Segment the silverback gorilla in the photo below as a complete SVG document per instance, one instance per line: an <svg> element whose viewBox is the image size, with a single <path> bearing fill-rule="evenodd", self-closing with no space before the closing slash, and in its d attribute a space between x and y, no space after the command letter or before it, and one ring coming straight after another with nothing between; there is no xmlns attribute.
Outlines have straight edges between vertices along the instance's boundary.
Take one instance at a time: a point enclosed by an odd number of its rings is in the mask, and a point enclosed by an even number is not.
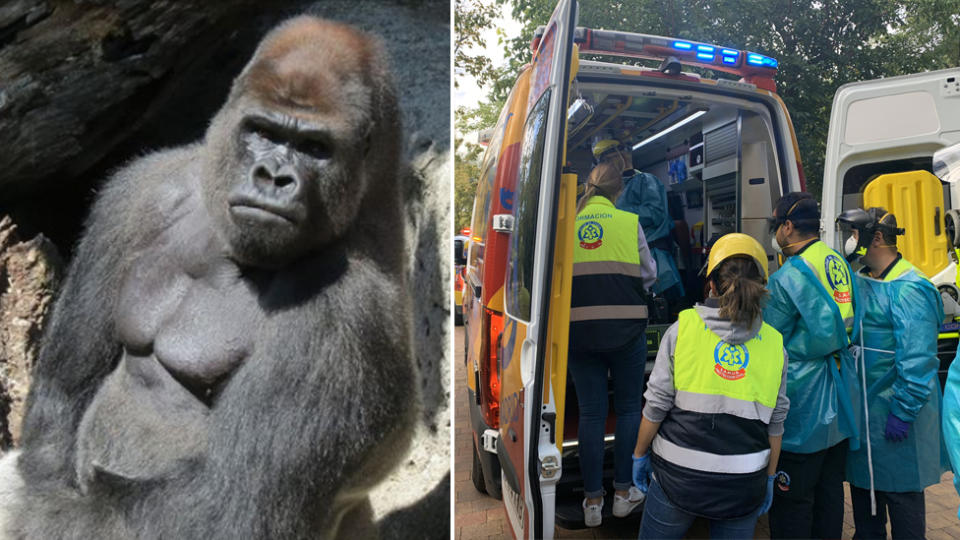
<svg viewBox="0 0 960 540"><path fill-rule="evenodd" d="M366 492L404 455L415 417L416 397L408 295L402 272L406 263L399 182L401 135L395 94L380 44L353 28L311 17L297 17L268 33L234 85L202 142L145 156L116 173L100 193L44 336L29 398L17 471L22 482L7 509L7 535L13 538L98 538L235 539L330 538L349 525L357 507L369 508Z"/></svg>

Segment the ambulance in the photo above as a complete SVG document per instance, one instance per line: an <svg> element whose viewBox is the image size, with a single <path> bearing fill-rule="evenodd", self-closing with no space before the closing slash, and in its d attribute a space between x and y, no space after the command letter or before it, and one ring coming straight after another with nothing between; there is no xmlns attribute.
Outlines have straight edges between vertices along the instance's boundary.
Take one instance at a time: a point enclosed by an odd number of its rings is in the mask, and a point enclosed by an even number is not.
<svg viewBox="0 0 960 540"><path fill-rule="evenodd" d="M473 435L473 481L478 490L503 500L512 534L518 538L552 538L556 527L583 528L582 485L578 462L576 393L566 372L576 194L592 168L592 142L612 136L632 148L634 168L655 175L667 189L678 263L685 280L685 296L671 305L662 298L654 298L647 330L648 372L662 336L680 308L703 298L703 279L698 276L711 241L729 232L745 232L770 247L768 217L781 194L806 188L789 112L776 92L777 60L759 53L685 39L577 27L577 1L561 0L547 25L532 37L533 61L522 69L493 130L482 163L473 212L463 294L467 396ZM655 59L658 69L586 60L581 55ZM604 486L612 482L613 406L607 424ZM705 76L690 71L693 67L734 77ZM767 247L771 272L778 267L772 248ZM610 520L611 499L604 505L605 521Z"/></svg>

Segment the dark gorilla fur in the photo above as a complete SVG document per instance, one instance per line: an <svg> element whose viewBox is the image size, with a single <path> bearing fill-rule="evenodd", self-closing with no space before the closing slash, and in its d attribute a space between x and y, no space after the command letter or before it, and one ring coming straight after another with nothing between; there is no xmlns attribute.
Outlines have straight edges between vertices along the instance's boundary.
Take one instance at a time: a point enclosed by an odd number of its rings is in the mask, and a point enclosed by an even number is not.
<svg viewBox="0 0 960 540"><path fill-rule="evenodd" d="M352 28L310 17L297 17L272 30L234 83L228 101L214 118L203 142L143 157L116 173L99 195L46 332L28 400L18 470L25 484L9 509L8 534L15 538L117 538L216 539L332 537L368 505L366 493L405 454L416 411L408 290L402 277L406 259L399 187L401 138L396 99L381 45Z"/></svg>

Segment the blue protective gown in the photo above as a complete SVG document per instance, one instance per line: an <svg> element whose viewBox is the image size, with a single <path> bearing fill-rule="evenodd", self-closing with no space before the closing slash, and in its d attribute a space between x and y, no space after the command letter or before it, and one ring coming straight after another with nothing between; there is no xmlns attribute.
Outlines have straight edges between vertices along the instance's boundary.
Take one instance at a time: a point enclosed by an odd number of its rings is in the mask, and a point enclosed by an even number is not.
<svg viewBox="0 0 960 540"><path fill-rule="evenodd" d="M940 432L940 416L941 394L937 373L939 362L936 354L939 325L943 318L942 301L936 288L915 269L911 268L890 281L881 281L858 273L854 279L859 293L855 307L862 324L867 401L869 405L869 435L871 444L875 490L892 492L916 492L939 482L942 472L946 471L948 460ZM866 443L848 454L846 477L851 484L863 489L870 489ZM888 442L884 435L889 412L911 423L906 441ZM860 326L855 326L852 342L857 345L861 342ZM879 352L869 348L893 352Z"/></svg>
<svg viewBox="0 0 960 540"><path fill-rule="evenodd" d="M657 281L652 288L653 292L659 294L673 287L678 288L677 296L684 296L680 275L672 254L665 250L654 247L653 243L668 236L674 227L673 222L668 213L668 206L665 187L653 174L635 171L633 175L625 180L624 190L616 200L616 208L637 214L646 239L651 246L651 253L657 263Z"/></svg>
<svg viewBox="0 0 960 540"><path fill-rule="evenodd" d="M788 355L787 392L790 403L782 445L783 450L796 453L813 453L829 448L849 437L851 449L859 446L858 420L862 407L858 406L859 387L854 359L849 350L849 339L840 311L815 274L799 256L792 256L770 278L768 285L770 295L763 313L763 320L781 332ZM854 302L857 296L854 282Z"/></svg>
<svg viewBox="0 0 960 540"><path fill-rule="evenodd" d="M948 374L943 397L942 420L942 429L945 445L947 449L954 474L954 487L960 495L960 455L960 360L960 348L958 352L951 365ZM960 517L960 510L957 515Z"/></svg>

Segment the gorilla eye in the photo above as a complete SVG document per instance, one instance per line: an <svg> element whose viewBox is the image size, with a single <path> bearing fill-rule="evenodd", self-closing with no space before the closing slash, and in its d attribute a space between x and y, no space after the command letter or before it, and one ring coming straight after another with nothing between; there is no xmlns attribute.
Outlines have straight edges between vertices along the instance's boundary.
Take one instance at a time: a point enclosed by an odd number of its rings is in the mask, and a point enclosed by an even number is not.
<svg viewBox="0 0 960 540"><path fill-rule="evenodd" d="M326 141L314 139L304 140L297 145L298 150L317 159L327 159L331 156L332 152L330 147Z"/></svg>

